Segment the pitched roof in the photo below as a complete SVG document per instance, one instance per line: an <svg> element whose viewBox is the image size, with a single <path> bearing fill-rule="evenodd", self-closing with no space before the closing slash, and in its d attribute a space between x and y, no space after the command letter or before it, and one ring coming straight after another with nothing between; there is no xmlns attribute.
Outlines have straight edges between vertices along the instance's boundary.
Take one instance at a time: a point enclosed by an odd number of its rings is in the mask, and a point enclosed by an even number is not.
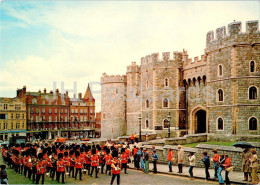
<svg viewBox="0 0 260 185"><path fill-rule="evenodd" d="M83 99L87 101L91 101L95 100L93 97L92 92L91 92L89 84L88 85L88 86Z"/></svg>

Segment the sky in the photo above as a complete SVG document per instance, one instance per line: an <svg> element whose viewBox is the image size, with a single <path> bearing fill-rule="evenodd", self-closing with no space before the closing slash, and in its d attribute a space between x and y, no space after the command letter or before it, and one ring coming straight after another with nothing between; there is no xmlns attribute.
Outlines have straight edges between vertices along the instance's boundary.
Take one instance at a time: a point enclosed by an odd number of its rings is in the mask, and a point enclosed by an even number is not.
<svg viewBox="0 0 260 185"><path fill-rule="evenodd" d="M96 111L100 111L101 98L100 93L100 76L105 72L110 75L125 74L126 68L133 60L139 64L141 57L157 52L168 52L188 50L190 58L202 55L205 49L207 32L229 24L234 21L242 21L242 32L245 32L246 21L260 19L260 6L259 1L53 1L26 1L1 1L0 64L0 97L15 97L17 88L22 88L25 84L28 92L46 88L48 92L56 88L69 90L71 98L76 93L85 93L88 83L90 83L93 95L96 100Z"/></svg>

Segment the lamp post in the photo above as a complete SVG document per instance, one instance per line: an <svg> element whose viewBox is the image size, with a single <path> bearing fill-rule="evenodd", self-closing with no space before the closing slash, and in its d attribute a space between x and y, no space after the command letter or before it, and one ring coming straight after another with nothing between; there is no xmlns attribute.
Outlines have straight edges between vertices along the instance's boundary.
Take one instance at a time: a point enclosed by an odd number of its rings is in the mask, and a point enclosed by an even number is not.
<svg viewBox="0 0 260 185"><path fill-rule="evenodd" d="M140 113L138 118L139 120L139 142L141 142L141 122L142 118Z"/></svg>
<svg viewBox="0 0 260 185"><path fill-rule="evenodd" d="M169 139L171 135L170 128L170 121L171 119L170 112L168 112L168 117L167 115L168 121L168 125L169 123L168 128L168 137Z"/></svg>

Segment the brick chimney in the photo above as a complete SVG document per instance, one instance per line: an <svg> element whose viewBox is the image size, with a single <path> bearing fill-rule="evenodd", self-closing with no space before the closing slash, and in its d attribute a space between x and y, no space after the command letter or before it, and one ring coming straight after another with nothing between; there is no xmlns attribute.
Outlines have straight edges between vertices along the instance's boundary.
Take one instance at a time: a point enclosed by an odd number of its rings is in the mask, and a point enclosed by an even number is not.
<svg viewBox="0 0 260 185"><path fill-rule="evenodd" d="M46 94L46 88L44 88L44 94Z"/></svg>
<svg viewBox="0 0 260 185"><path fill-rule="evenodd" d="M81 101L82 97L82 93L78 93L78 97Z"/></svg>

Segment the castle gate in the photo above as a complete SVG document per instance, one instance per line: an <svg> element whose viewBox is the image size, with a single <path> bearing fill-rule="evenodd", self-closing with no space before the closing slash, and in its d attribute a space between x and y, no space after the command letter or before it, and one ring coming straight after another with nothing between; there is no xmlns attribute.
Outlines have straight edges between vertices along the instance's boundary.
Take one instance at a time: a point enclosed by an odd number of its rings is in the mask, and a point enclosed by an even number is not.
<svg viewBox="0 0 260 185"><path fill-rule="evenodd" d="M196 134L197 133L206 133L207 131L207 121L206 116L207 118L206 111L205 109L200 107L201 108L196 108L192 113L192 115L191 128L190 128L192 133Z"/></svg>

